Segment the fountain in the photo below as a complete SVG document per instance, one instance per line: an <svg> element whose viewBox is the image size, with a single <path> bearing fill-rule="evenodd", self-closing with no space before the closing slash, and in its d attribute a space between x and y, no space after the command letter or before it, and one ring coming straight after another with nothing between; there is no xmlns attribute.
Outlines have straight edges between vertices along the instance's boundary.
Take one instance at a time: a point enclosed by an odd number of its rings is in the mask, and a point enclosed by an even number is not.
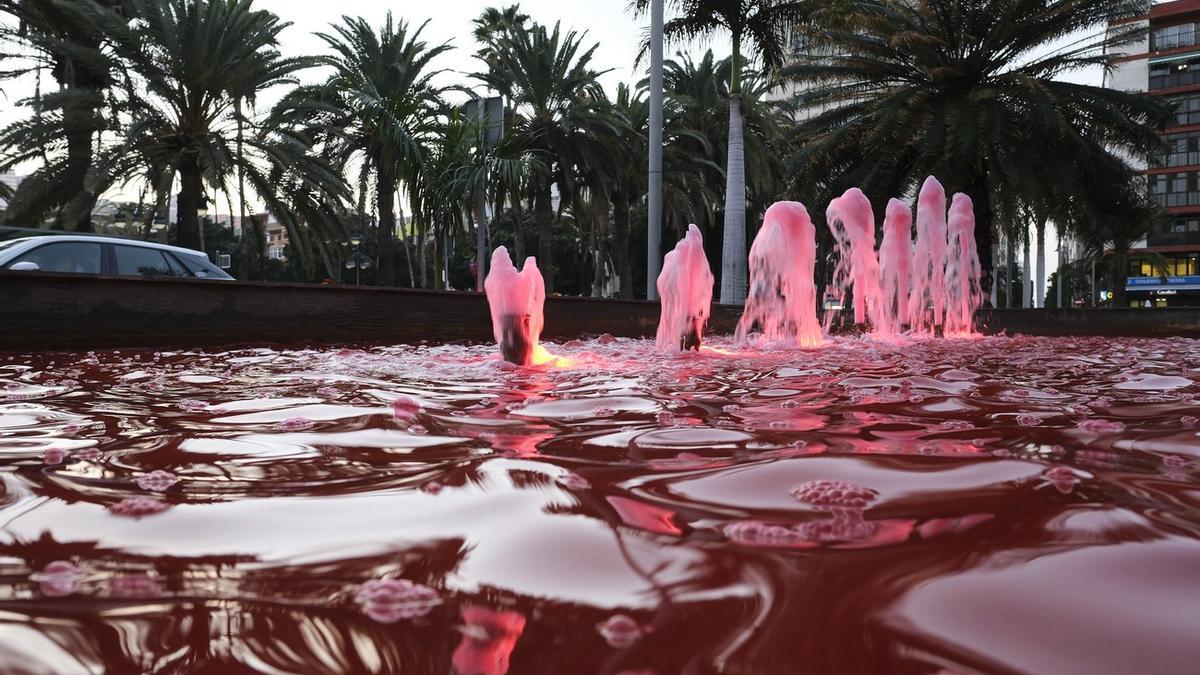
<svg viewBox="0 0 1200 675"><path fill-rule="evenodd" d="M543 325L543 308L545 296L544 282L534 257L527 257L519 273L513 264L505 246L499 246L493 253L490 270L485 281L485 290L493 323L493 333L502 357L507 361L519 365L531 365L539 361L539 340Z"/></svg>
<svg viewBox="0 0 1200 675"><path fill-rule="evenodd" d="M917 205L917 263L909 271L911 210L897 199L888 203L878 255L869 203L855 190L833 203L830 225L840 244L839 280L854 284L855 308L874 325L874 336L824 340L816 319L816 233L804 205L786 201L770 207L751 250L752 290L735 341L705 333L713 281L693 227L666 259L659 344L626 334L564 341L553 368L508 367L490 346L447 343L449 330L424 343L330 348L135 349L0 354L0 595L0 663L32 672L121 671L171 662L194 671L519 673L622 672L795 672L1187 672L1200 658L1195 632L1200 523L1200 340L1003 336L964 340L925 339L940 324L948 337L968 334L981 296L971 199L954 194L947 223L944 192L928 180ZM545 292L533 258L518 272L504 247L496 249L485 287L501 356L517 364L539 364ZM821 350L756 349L744 339L756 329L768 338ZM676 359L660 350L696 347L704 339L703 355ZM602 316L653 307L613 302ZM480 297L422 294L448 303Z"/></svg>
<svg viewBox="0 0 1200 675"><path fill-rule="evenodd" d="M909 205L898 199L889 200L885 213L882 242L876 252L874 217L869 199L856 187L830 202L826 214L838 258L825 296L830 306L841 308L850 289L855 324L868 323L875 338L893 339L902 336L907 328L913 334L931 334L944 325L946 335L971 335L974 314L981 304L979 264L974 242L974 221L969 197L955 194L948 231L945 189L932 175L925 180L918 196L916 244L912 241L913 219ZM835 312L827 312L823 326L817 324L814 275L816 254L815 231L804 205L797 202L777 202L769 208L750 252L750 294L734 335L740 343L757 327L769 341L790 340L801 346L819 346L824 332L829 332Z"/></svg>
<svg viewBox="0 0 1200 675"><path fill-rule="evenodd" d="M912 216L908 206L903 201L892 198L887 206L879 255L882 280L882 299L880 315L885 324L876 328L879 332L898 335L907 317L910 300L910 280L913 257L913 250L911 236Z"/></svg>
<svg viewBox="0 0 1200 675"><path fill-rule="evenodd" d="M661 302L661 312L657 335L657 346L664 350L696 350L700 348L703 331L711 312L711 304L714 279L704 251L702 236L696 225L691 224L685 236L664 258L662 270L657 280L657 286Z"/></svg>
<svg viewBox="0 0 1200 675"><path fill-rule="evenodd" d="M798 202L784 202L774 203L765 213L763 225L751 246L749 262L750 291L745 308L736 330L736 337L741 343L755 327L760 328L763 338L770 341L791 341L802 347L815 347L822 343L821 328L816 315L816 291L814 281L816 253L815 229L804 205Z"/></svg>
<svg viewBox="0 0 1200 675"><path fill-rule="evenodd" d="M933 333L936 328L942 325L944 317L944 276L947 248L946 201L945 189L932 175L924 181L917 202L916 235L911 295L908 311L908 321L911 328L918 333Z"/></svg>
<svg viewBox="0 0 1200 675"><path fill-rule="evenodd" d="M884 316L879 264L875 249L874 217L869 199L857 188L850 188L840 197L833 200L827 208L826 217L838 254L832 282L826 290L826 298L839 306L843 306L847 286L852 286L852 301L855 324L862 324L869 318L877 333L887 335L888 326ZM829 312L825 319L825 330L829 330L833 314Z"/></svg>
<svg viewBox="0 0 1200 675"><path fill-rule="evenodd" d="M976 249L974 233L975 225L972 200L965 194L954 194L949 214L949 226L950 246L946 266L946 292L947 308L943 333L948 336L964 336L973 334L973 315L982 303L982 292L980 286L981 269Z"/></svg>

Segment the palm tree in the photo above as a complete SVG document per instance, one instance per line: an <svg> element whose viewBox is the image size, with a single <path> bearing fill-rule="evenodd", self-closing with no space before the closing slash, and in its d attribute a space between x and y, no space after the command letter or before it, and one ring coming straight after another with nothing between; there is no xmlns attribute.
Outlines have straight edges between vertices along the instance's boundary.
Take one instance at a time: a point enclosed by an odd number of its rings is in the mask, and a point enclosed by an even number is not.
<svg viewBox="0 0 1200 675"><path fill-rule="evenodd" d="M1141 0L1055 0L1044 2L929 0L917 3L892 0L858 2L840 16L829 16L821 31L806 32L795 63L782 71L799 87L798 105L810 115L796 130L801 147L793 159L801 181L824 184L827 192L856 183L869 193L883 196L908 192L929 174L940 177L949 191L963 191L973 199L985 293L991 284L993 230L1016 220L1021 204L1046 211L1078 194L1088 195L1079 166L1095 167L1097 175L1126 176L1132 169L1125 158L1143 158L1160 143L1153 130L1167 111L1150 96L1057 80L1060 74L1088 66L1110 66L1120 48L1145 30L1119 20L1145 13L1147 3ZM1057 50L1051 46L1064 36L1087 35Z"/></svg>
<svg viewBox="0 0 1200 675"><path fill-rule="evenodd" d="M390 12L378 32L362 18L343 17L342 23L333 25L331 33L318 34L334 51L323 61L334 69L321 97L328 108L325 121L329 127L344 129L333 161L360 177L360 194L365 195L367 184L373 178L378 224L379 284L394 284L394 241L396 226L395 207L400 182L409 186L410 210L414 215L422 209L419 202L425 151L423 147L437 136L444 105L440 98L445 90L432 82L441 71L433 68L433 61L451 48L447 44L431 46L420 38L426 23L412 30L404 20L394 21Z"/></svg>
<svg viewBox="0 0 1200 675"><path fill-rule="evenodd" d="M1060 226L1073 233L1082 244L1084 254L1098 261L1108 259L1111 263L1110 274L1113 308L1127 308L1126 289L1129 266L1129 251L1133 244L1147 235L1162 218L1162 210L1148 193L1144 177L1132 172L1122 177L1097 175L1092 171L1081 167L1083 191L1058 210Z"/></svg>
<svg viewBox="0 0 1200 675"><path fill-rule="evenodd" d="M705 228L709 214L703 211L715 211L708 202L709 194L721 195L727 175L719 168L727 164L727 110L729 73L733 59L715 59L710 49L698 62L684 55L664 63L665 113L670 133L691 136L694 140L675 139L672 145L689 144L691 155L706 158L713 166L696 167L695 177L703 177L709 187L694 198L702 207L686 222L677 225L679 237L684 235L688 223L693 222ZM744 160L748 216L757 221L769 205L780 197L784 181L784 132L792 123L788 106L783 102L772 100L773 84L762 73L744 68L741 78L740 111L745 131ZM700 187L686 184L673 192L671 184L665 184L666 201L685 200ZM675 150L676 160L684 159L685 155Z"/></svg>
<svg viewBox="0 0 1200 675"><path fill-rule="evenodd" d="M542 160L530 177L529 190L532 194L534 215L538 228L539 262L548 290L553 292L555 272L552 243L555 216L552 202L553 188L557 187L561 205L569 205L575 193L577 164L581 137L600 127L615 128L615 123L600 103L602 92L597 79L602 73L589 67L597 45L583 50L583 36L573 31L563 34L557 23L551 31L540 24L499 37L495 45L494 60L487 63L487 71L474 74L476 78L511 102L515 111L516 123L526 134L526 147Z"/></svg>
<svg viewBox="0 0 1200 675"><path fill-rule="evenodd" d="M12 124L0 134L0 145L6 153L0 160L0 172L30 159L44 159L44 164L23 182L6 210L8 222L41 223L49 213L55 212L54 226L79 231L91 231L91 210L97 198L85 188L85 180L93 159L93 143L106 122L101 114L105 93L115 82L116 63L105 46L105 34L88 20L89 13L107 12L120 3L116 0L0 0L0 14L10 14L16 25L0 25L0 40L28 46L33 64L0 72L0 80L48 70L59 85L59 91L33 97L23 103L33 108L33 118Z"/></svg>
<svg viewBox="0 0 1200 675"><path fill-rule="evenodd" d="M273 86L295 84L295 73L318 63L311 57L283 57L278 50L279 35L288 25L272 13L254 9L251 0L125 0L125 11L139 20L128 24L111 13L93 15L92 21L103 30L135 81L119 105L130 121L122 131L122 140L96 173L96 190L105 186L108 178L120 176L132 156L152 158L154 164L170 167L179 177L177 240L184 247L201 248L199 211L204 199L206 181L218 190L227 191L226 181L238 166L246 163L245 156L234 149L239 101L251 100ZM265 134L258 137L256 151L268 156L274 152Z"/></svg>
<svg viewBox="0 0 1200 675"><path fill-rule="evenodd" d="M521 12L518 3L502 8L486 7L477 18L473 20L473 35L482 47L476 52L476 57L485 62L493 72L498 72L500 67L497 60L497 55L504 40L509 39L513 35L525 30L531 17Z"/></svg>
<svg viewBox="0 0 1200 675"><path fill-rule="evenodd" d="M729 126L722 254L720 303L739 304L744 301L747 289L745 143L741 105L743 62L757 57L764 71L771 73L784 64L792 30L812 14L820 3L810 0L675 0L677 16L663 25L664 39L675 43L710 37L719 32L727 32L731 39L731 61L729 71ZM643 13L650 7L650 0L633 0L637 13Z"/></svg>

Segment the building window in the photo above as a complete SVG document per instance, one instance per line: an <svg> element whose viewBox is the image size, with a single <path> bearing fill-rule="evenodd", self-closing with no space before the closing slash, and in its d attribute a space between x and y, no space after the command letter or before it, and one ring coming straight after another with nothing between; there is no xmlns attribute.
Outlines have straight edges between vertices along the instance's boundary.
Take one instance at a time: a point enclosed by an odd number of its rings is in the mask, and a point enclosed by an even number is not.
<svg viewBox="0 0 1200 675"><path fill-rule="evenodd" d="M1199 33L1196 23L1191 22L1154 29L1151 36L1151 51L1158 51L1192 46L1197 44L1197 37Z"/></svg>
<svg viewBox="0 0 1200 675"><path fill-rule="evenodd" d="M1188 94L1180 96L1170 97L1166 100L1171 104L1175 106L1175 125L1179 126L1200 125L1200 94Z"/></svg>
<svg viewBox="0 0 1200 675"><path fill-rule="evenodd" d="M1147 260L1135 257L1129 258L1129 268L1127 274L1130 277L1147 277L1153 275L1152 265Z"/></svg>
<svg viewBox="0 0 1200 675"><path fill-rule="evenodd" d="M1200 175L1196 172L1183 172L1171 174L1160 174L1153 176L1151 187L1152 192L1160 205L1166 207L1191 206L1200 205L1200 187L1197 180Z"/></svg>
<svg viewBox="0 0 1200 675"><path fill-rule="evenodd" d="M1200 131L1175 134L1170 134L1165 137L1167 148L1163 166L1172 167L1196 165L1200 163Z"/></svg>
<svg viewBox="0 0 1200 675"><path fill-rule="evenodd" d="M1151 90L1196 84L1200 82L1200 57L1192 57L1150 64L1149 81Z"/></svg>

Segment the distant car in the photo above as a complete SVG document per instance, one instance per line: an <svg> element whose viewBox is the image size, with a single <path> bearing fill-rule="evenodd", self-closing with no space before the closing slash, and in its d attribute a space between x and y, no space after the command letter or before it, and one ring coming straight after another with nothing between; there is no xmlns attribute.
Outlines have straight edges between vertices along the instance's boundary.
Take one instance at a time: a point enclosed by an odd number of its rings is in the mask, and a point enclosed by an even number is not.
<svg viewBox="0 0 1200 675"><path fill-rule="evenodd" d="M0 242L0 269L16 271L47 272L88 275L195 278L229 280L234 279L219 267L213 264L203 252L151 242L112 237L81 235L27 237Z"/></svg>

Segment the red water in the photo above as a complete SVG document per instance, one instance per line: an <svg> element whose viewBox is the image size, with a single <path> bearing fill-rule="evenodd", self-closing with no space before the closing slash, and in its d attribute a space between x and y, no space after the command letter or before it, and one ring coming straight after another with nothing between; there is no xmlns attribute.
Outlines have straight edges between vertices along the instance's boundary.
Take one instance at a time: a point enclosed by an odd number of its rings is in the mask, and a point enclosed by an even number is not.
<svg viewBox="0 0 1200 675"><path fill-rule="evenodd" d="M984 338L885 345L838 337L821 349L744 353L718 339L713 349L664 357L649 341L603 339L550 346L571 367L523 370L494 360L492 345L313 351L151 352L0 356L0 454L4 461L0 548L0 671L73 672L737 673L1183 673L1200 669L1200 401L1200 343L1190 340Z"/></svg>

